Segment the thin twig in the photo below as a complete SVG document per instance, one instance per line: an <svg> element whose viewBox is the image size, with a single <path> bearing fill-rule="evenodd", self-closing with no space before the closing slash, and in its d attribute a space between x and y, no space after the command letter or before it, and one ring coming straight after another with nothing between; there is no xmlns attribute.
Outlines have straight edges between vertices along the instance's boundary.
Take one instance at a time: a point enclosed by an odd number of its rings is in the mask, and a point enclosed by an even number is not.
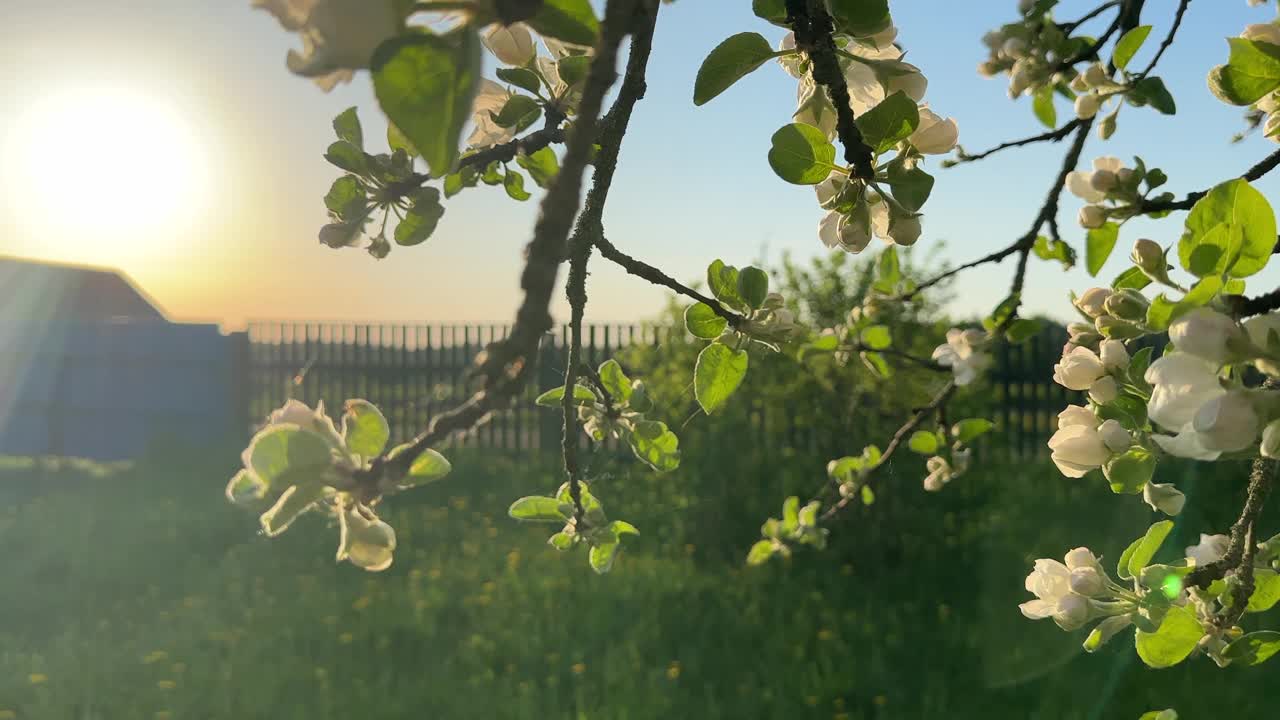
<svg viewBox="0 0 1280 720"><path fill-rule="evenodd" d="M1138 213L1147 213L1182 210L1189 210L1209 192L1205 190L1190 193L1181 200L1156 202L1152 201L1144 201L1138 207ZM1251 182L1259 179L1280 165L1280 150L1277 150L1249 169L1240 177L1245 180Z"/></svg>
<svg viewBox="0 0 1280 720"><path fill-rule="evenodd" d="M1083 121L1077 118L1054 130L1033 136L1003 143L977 154L970 154L960 151L955 158L951 160L951 165L981 160L991 155L1006 149L1023 146L1046 141L1057 142L1063 139L1073 131Z"/></svg>
<svg viewBox="0 0 1280 720"><path fill-rule="evenodd" d="M1179 5L1176 11L1173 23L1168 33L1159 46L1156 53L1147 66L1136 76L1135 81L1143 79L1153 70L1165 52L1172 44L1182 22L1183 18L1191 0L1180 0Z"/></svg>
<svg viewBox="0 0 1280 720"><path fill-rule="evenodd" d="M858 342L840 349L852 352L872 352L902 359L929 370L940 372L950 372L950 368L946 367L930 359L917 356L891 347L877 349Z"/></svg>
<svg viewBox="0 0 1280 720"><path fill-rule="evenodd" d="M747 319L741 315L726 308L714 298L705 295L675 280L659 269L622 252L605 237L596 238L596 246L600 251L602 257L611 261L623 268L626 272L655 284L669 288L677 293L707 305L719 316L727 320L731 326L737 328Z"/></svg>
<svg viewBox="0 0 1280 720"><path fill-rule="evenodd" d="M1120 0L1110 0L1102 4L1075 21L1065 23L1058 25L1064 34L1069 34L1081 25L1103 13L1108 9L1120 5Z"/></svg>

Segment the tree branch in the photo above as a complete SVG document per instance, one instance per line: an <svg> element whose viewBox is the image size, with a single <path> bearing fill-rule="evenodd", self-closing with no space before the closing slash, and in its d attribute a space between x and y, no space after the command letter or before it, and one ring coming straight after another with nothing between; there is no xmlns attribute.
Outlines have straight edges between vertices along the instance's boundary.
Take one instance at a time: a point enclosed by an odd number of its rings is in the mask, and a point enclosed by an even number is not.
<svg viewBox="0 0 1280 720"><path fill-rule="evenodd" d="M543 334L552 327L549 305L573 220L578 213L584 172L597 138L598 120L604 97L616 79L618 49L624 37L631 31L637 2L656 14L656 0L608 0L602 25L600 38L586 78L576 121L569 134L561 169L541 202L539 216L526 251L526 263L520 282L525 294L507 339L492 344L476 357L477 374L484 379L481 389L455 408L439 415L397 455L377 457L368 469L358 474L357 480L363 487L376 487L384 477L397 479L405 474L416 456L455 432L471 429L485 419L489 413L506 405L522 390Z"/></svg>
<svg viewBox="0 0 1280 720"><path fill-rule="evenodd" d="M1081 25L1090 20L1098 16L1110 8L1120 5L1120 0L1111 0L1100 5L1075 21L1058 25L1064 34L1069 34Z"/></svg>
<svg viewBox="0 0 1280 720"><path fill-rule="evenodd" d="M1057 142L1062 140L1084 121L1077 118L1052 131L1029 137L1003 143L992 148L977 154L968 154L959 149L956 157L950 161L949 167L962 163L980 160L1006 149L1024 146L1040 142L1048 141Z"/></svg>
<svg viewBox="0 0 1280 720"><path fill-rule="evenodd" d="M1155 55L1146 67L1136 76L1136 80L1140 80L1146 77L1155 67L1165 52L1172 44L1181 24L1186 11L1190 3L1190 0L1180 0L1179 5L1176 11L1173 23L1168 33L1159 46Z"/></svg>
<svg viewBox="0 0 1280 720"><path fill-rule="evenodd" d="M742 316L726 308L714 298L705 295L675 280L657 268L625 254L604 237L596 238L596 247L600 250L602 257L613 262L621 267L628 273L646 280L654 284L666 287L682 295L707 305L718 315L728 321L730 325L736 328L747 319Z"/></svg>
<svg viewBox="0 0 1280 720"><path fill-rule="evenodd" d="M827 89L837 117L837 134L844 148L844 159L853 169L853 177L869 181L874 178L873 151L864 141L855 121L846 80L840 68L833 38L833 20L821 3L814 0L785 0L788 25L793 29L797 48L805 52L810 61L810 70L813 82Z"/></svg>
<svg viewBox="0 0 1280 720"><path fill-rule="evenodd" d="M1189 210L1202 198L1208 194L1208 190L1189 193L1183 200L1159 202L1144 201L1138 207L1138 213L1148 213L1181 210ZM1280 150L1277 150L1249 169L1240 178L1251 182L1259 179L1280 165Z"/></svg>

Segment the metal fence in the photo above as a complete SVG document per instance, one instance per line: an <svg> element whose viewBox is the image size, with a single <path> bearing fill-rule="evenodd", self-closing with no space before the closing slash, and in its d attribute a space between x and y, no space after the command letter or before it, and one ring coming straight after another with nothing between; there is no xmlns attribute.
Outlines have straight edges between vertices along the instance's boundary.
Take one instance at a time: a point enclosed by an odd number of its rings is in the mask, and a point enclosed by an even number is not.
<svg viewBox="0 0 1280 720"><path fill-rule="evenodd" d="M385 412L392 427L393 441L400 442L426 426L432 416L457 404L475 390L468 377L475 355L488 344L507 336L509 325L437 325L425 326L339 323L254 322L248 328L245 402L251 424L260 424L267 414L290 396L311 404L321 400L334 404L355 396L371 400ZM1043 452L1045 440L1055 430L1056 416L1067 403L1079 401L1079 395L1051 382L1052 371L1067 337L1064 329L1053 325L1025 344L1001 347L990 375L991 391L983 403L1003 431L1001 443L1017 455L1029 456ZM567 344L567 327L542 339L532 381L512 408L494 414L491 420L476 430L450 441L456 446L519 450L560 447L560 415L534 405L536 395L561 383ZM631 344L655 344L677 329L635 325L591 325L584 327L584 361L595 365ZM802 448L807 442L784 430L789 414L782 408L781 417L770 417L764 408L752 412L753 422L782 430L791 443Z"/></svg>

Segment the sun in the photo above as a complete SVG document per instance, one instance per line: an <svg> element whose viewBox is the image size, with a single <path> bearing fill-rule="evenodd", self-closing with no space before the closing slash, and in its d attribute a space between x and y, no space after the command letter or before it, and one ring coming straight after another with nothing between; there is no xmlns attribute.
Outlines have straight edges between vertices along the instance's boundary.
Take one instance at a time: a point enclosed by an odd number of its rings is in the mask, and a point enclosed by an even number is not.
<svg viewBox="0 0 1280 720"><path fill-rule="evenodd" d="M158 229L192 216L202 202L206 187L207 159L196 126L169 101L134 91L101 88L52 94L21 109L6 144L16 175L9 178L22 200L20 207L27 225L53 231L60 242L93 243Z"/></svg>

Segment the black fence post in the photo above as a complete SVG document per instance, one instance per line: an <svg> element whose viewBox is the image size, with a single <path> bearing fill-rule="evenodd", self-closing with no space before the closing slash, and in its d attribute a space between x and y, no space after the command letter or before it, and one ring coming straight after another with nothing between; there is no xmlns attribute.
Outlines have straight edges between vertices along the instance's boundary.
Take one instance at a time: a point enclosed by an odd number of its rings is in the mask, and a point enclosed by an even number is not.
<svg viewBox="0 0 1280 720"><path fill-rule="evenodd" d="M229 333L227 340L229 347L229 386L227 395L230 399L231 430L237 438L247 437L254 423L251 408L251 398L254 389L251 380L251 363L249 335L247 331Z"/></svg>

